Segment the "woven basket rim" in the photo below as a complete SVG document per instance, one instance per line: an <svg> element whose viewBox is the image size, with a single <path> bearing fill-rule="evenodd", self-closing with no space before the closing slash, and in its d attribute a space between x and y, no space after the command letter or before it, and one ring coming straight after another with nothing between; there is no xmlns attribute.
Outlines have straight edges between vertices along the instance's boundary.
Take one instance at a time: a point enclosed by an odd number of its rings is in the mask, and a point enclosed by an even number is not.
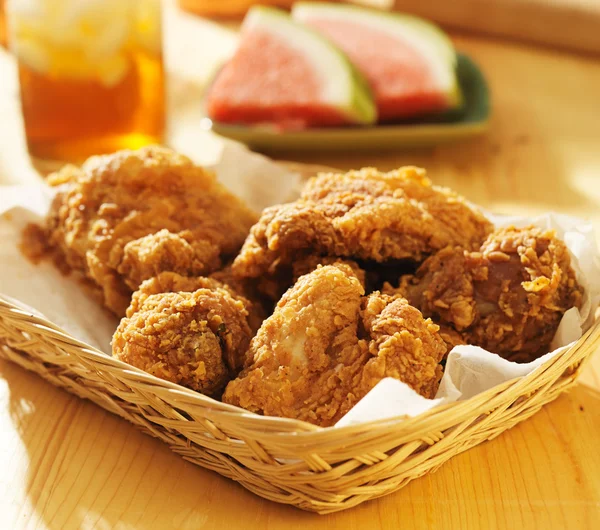
<svg viewBox="0 0 600 530"><path fill-rule="evenodd" d="M216 410L219 415L230 415L269 427L269 434L284 437L309 437L314 438L334 432L339 436L351 431L354 435L359 431L374 431L382 427L396 426L399 437L404 432L414 432L416 425L431 421L439 421L442 414L452 408L454 412L452 423L456 423L456 416L472 416L472 405L476 400L489 405L490 410L494 410L494 398L502 394L507 388L520 385L525 386L529 381L545 371L559 365L562 358L567 358L572 351L600 338L600 317L596 317L589 329L576 341L566 346L562 352L543 363L526 376L521 376L508 380L467 399L437 405L415 416L400 415L342 426L322 427L300 420L270 416L263 416L217 400L177 384L159 378L115 358L88 344L73 337L67 332L44 317L16 305L11 298L0 293L0 309L7 308L10 313L21 316L37 327L54 336L54 338L79 348L96 359L100 364L107 363L119 367L123 375L135 375L138 384L146 384L152 387L160 386L170 394ZM559 366L559 370L565 370L572 361L564 366ZM278 432L277 426L284 426L288 428Z"/></svg>

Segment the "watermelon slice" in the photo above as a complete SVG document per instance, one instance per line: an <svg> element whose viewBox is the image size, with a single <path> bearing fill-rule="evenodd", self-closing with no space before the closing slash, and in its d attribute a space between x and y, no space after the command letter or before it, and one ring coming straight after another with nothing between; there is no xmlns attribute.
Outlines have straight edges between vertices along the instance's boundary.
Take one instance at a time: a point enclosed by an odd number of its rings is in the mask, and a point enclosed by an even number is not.
<svg viewBox="0 0 600 530"><path fill-rule="evenodd" d="M271 123L287 129L348 124L373 124L376 120L376 108L367 82L338 48L316 32L295 22L284 12L275 8L255 7L248 12L243 24L239 46L234 56L224 67L216 78L207 97L207 110L210 117L217 122L249 124Z"/></svg>
<svg viewBox="0 0 600 530"><path fill-rule="evenodd" d="M456 74L457 57L452 43L440 29L420 18L396 13L388 13L352 6L347 6L325 3L297 3L292 12L293 18L317 30L342 49L366 77L373 91L381 121L389 121L448 110L462 105L462 97Z"/></svg>

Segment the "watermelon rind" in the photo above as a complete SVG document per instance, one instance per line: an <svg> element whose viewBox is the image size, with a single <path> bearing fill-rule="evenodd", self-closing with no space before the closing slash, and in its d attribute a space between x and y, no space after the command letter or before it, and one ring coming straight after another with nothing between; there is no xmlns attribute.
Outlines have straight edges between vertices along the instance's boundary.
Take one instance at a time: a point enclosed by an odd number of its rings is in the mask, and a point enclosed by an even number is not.
<svg viewBox="0 0 600 530"><path fill-rule="evenodd" d="M369 85L364 77L338 47L314 30L295 21L284 11L276 8L261 6L254 6L248 11L242 26L242 30L257 28L276 34L285 43L309 58L319 73L323 86L324 100L318 103L324 103L340 111L350 123L369 125L377 122L377 108Z"/></svg>
<svg viewBox="0 0 600 530"><path fill-rule="evenodd" d="M436 76L440 84L440 88L447 96L449 106L453 108L462 106L464 102L456 71L457 57L453 44L447 35L436 25L426 20L412 15L395 12L387 12L356 6L335 4L324 2L297 2L292 9L292 17L299 22L308 22L312 16L318 15L338 20L344 19L362 24L370 24L392 36L397 35L402 35L415 46L435 69ZM385 57L385 49L381 54Z"/></svg>

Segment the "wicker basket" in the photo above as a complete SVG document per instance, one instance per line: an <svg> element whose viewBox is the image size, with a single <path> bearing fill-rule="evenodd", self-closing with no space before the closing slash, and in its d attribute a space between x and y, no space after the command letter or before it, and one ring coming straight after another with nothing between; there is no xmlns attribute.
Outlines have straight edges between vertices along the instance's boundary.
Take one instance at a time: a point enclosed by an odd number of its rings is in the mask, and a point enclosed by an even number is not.
<svg viewBox="0 0 600 530"><path fill-rule="evenodd" d="M509 381L468 400L438 407L415 418L397 418L348 427L324 429L299 421L254 415L142 372L85 345L44 319L33 316L0 297L0 355L81 397L86 398L133 423L144 431L162 440L187 460L231 478L262 497L323 514L345 509L398 490L413 479L435 470L453 456L497 435L530 416L573 384L583 364L600 344L600 320L572 347L541 366L527 377Z"/></svg>

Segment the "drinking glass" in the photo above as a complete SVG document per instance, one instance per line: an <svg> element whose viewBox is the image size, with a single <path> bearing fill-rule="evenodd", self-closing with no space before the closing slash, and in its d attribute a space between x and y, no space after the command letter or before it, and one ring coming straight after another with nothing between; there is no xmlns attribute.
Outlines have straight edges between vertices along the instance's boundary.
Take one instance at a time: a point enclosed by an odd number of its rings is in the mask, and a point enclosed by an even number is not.
<svg viewBox="0 0 600 530"><path fill-rule="evenodd" d="M31 155L38 158L66 161L78 161L93 154L110 152L123 148L136 148L161 141L164 127L164 78L162 52L160 0L6 0L10 47L17 59L23 117L28 147Z"/></svg>

